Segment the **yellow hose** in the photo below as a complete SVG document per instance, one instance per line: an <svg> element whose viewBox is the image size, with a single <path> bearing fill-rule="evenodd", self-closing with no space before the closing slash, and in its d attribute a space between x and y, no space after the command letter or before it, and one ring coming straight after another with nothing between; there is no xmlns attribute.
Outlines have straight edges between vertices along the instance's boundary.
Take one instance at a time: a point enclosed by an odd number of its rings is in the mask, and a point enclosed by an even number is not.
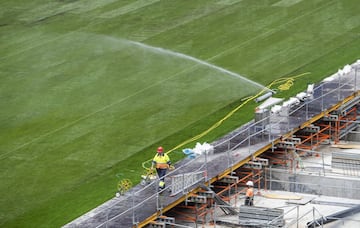
<svg viewBox="0 0 360 228"><path fill-rule="evenodd" d="M310 72L306 72L295 76L282 78L277 79L272 82L266 87L265 87L258 93L256 95L247 97L245 101L227 114L226 116L214 124L209 128L203 132L181 143L165 153L169 154L175 150L187 144L195 141L201 138L213 130L221 125L224 121L230 117L237 111L244 106L244 105L260 96L265 92L272 89L270 88L278 84L280 84L277 88L281 91L282 91L290 89L292 85L293 86L295 79L301 77L305 75L310 74ZM145 161L142 163L142 167L147 170L150 169L145 166L146 163L151 163L152 159L148 159L150 160Z"/></svg>

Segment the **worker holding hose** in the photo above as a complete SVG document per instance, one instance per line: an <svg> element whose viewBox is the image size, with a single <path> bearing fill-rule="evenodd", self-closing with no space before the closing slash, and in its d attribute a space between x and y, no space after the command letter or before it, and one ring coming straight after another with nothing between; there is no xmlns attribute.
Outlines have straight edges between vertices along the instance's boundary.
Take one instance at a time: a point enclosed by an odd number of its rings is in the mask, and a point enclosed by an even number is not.
<svg viewBox="0 0 360 228"><path fill-rule="evenodd" d="M165 187L165 177L166 173L169 168L171 164L171 162L169 157L163 150L163 146L162 148L161 146L157 148L157 153L154 157L152 163L152 168L155 166L159 179L159 190L163 190Z"/></svg>

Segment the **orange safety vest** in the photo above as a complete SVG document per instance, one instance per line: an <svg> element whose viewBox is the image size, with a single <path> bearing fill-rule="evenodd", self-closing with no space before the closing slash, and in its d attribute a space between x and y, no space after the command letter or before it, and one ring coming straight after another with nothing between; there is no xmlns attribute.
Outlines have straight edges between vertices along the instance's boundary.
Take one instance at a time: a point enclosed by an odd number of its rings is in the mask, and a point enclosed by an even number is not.
<svg viewBox="0 0 360 228"><path fill-rule="evenodd" d="M170 164L171 164L169 157L167 154L156 154L153 159L153 163L154 163L156 168L159 169L168 169Z"/></svg>
<svg viewBox="0 0 360 228"><path fill-rule="evenodd" d="M252 197L254 196L254 192L253 188L248 188L246 192L246 196L251 198Z"/></svg>

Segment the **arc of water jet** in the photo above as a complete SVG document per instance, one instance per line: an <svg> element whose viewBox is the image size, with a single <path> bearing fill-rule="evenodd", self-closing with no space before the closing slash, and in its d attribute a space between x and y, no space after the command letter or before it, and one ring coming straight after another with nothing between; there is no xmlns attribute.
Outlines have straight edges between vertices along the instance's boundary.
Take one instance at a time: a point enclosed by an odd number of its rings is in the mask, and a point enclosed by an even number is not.
<svg viewBox="0 0 360 228"><path fill-rule="evenodd" d="M236 73L223 68L207 62L185 54L176 52L162 48L148 45L138 42L129 40L130 43L143 48L162 53L166 54L193 61L199 64L204 65L210 68L217 70L221 72L241 79L259 87L263 89L266 88L266 87L258 83L240 75Z"/></svg>

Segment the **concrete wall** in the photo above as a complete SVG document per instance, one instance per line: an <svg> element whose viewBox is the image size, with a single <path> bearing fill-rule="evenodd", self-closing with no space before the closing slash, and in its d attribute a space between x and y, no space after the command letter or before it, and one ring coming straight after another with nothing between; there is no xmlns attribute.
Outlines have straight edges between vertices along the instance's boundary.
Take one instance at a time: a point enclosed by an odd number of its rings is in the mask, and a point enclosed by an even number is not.
<svg viewBox="0 0 360 228"><path fill-rule="evenodd" d="M305 193L310 194L331 196L338 197L356 199L360 199L360 178L347 178L341 177L319 176L319 174L294 174L288 173L283 170L273 169L267 171L268 175L267 180L268 181L267 185L270 190L281 190L293 192ZM270 177L270 171L271 173L271 180Z"/></svg>

